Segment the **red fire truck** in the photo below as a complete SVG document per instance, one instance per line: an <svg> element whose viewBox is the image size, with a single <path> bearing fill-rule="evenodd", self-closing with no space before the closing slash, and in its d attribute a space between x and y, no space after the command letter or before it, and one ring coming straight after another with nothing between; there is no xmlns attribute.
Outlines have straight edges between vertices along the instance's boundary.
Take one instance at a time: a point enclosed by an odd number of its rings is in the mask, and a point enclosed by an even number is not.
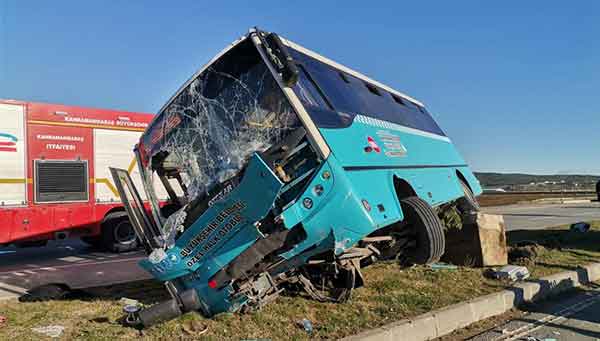
<svg viewBox="0 0 600 341"><path fill-rule="evenodd" d="M125 168L141 183L132 148L152 118L150 114L0 99L0 245L35 246L44 245L48 240L79 237L89 244L104 247L114 252L130 250L137 247L137 240L111 179L108 166Z"/></svg>

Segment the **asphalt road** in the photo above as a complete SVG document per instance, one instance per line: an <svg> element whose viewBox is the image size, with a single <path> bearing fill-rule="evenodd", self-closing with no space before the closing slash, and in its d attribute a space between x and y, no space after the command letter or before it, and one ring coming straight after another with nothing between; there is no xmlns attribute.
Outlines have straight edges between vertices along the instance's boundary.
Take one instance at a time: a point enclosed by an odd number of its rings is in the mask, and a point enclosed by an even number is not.
<svg viewBox="0 0 600 341"><path fill-rule="evenodd" d="M77 240L69 240L57 242L50 242L47 247L27 248L0 248L0 299L17 296L27 290L48 284L64 284L73 289L95 287L151 278L149 274L137 266L137 262L144 257L144 253L140 251L117 254L98 251Z"/></svg>
<svg viewBox="0 0 600 341"><path fill-rule="evenodd" d="M592 288L582 289L575 293L569 294L560 298L531 306L527 309L528 313L519 318L512 320L470 339L474 341L508 341L515 340L538 341L557 341L561 340L578 341L595 341L600 339L600 287L596 286Z"/></svg>
<svg viewBox="0 0 600 341"><path fill-rule="evenodd" d="M484 213L497 214L503 215L506 224L507 230L532 229L542 229L555 226L583 221L600 220L600 203L596 202L589 202L585 203L563 204L520 204L503 206L485 207L482 209Z"/></svg>

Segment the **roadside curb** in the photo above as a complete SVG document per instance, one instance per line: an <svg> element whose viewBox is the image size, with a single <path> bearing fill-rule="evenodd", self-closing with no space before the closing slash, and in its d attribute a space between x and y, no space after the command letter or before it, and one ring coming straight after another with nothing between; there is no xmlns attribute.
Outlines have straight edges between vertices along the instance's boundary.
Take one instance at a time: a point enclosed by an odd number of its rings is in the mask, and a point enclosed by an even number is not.
<svg viewBox="0 0 600 341"><path fill-rule="evenodd" d="M467 326L478 321L501 314L526 302L531 302L543 299L600 279L600 263L592 263L572 271L568 271L541 278L517 283L512 287L499 292L479 297L436 310L416 317L395 322L342 339L346 341L403 340L418 341L431 340L448 334L456 330Z"/></svg>
<svg viewBox="0 0 600 341"><path fill-rule="evenodd" d="M23 288L15 286L0 282L0 302L13 299L16 299L26 293L27 290Z"/></svg>

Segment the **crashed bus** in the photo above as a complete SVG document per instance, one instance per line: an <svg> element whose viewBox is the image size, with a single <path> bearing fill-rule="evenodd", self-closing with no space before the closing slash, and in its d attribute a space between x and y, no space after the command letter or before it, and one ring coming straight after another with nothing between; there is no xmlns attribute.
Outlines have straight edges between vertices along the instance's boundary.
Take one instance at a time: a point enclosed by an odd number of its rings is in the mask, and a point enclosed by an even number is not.
<svg viewBox="0 0 600 341"><path fill-rule="evenodd" d="M303 290L319 301L340 302L349 299L352 289L363 285L361 268L379 260L395 259L405 264L425 264L438 261L444 252L445 244L443 226L437 214L452 204L463 212L479 209L475 197L483 192L477 180L450 140L420 102L275 34L254 29L226 48L189 79L164 106L146 130L135 149L146 194L153 206L152 215L144 211L140 193L125 170L111 169L114 179L137 233L149 256L139 264L165 285L173 298L136 312L130 322L148 326L194 309L209 317L222 312L250 311L272 301L283 290ZM161 184L170 196L170 205L160 206L156 197L156 184Z"/></svg>

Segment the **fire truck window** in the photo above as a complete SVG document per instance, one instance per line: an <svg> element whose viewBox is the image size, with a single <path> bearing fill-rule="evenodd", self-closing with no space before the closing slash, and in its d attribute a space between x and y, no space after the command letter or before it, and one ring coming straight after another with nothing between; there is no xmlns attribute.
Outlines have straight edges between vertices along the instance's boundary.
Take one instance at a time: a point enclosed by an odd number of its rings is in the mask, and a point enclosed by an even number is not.
<svg viewBox="0 0 600 341"><path fill-rule="evenodd" d="M84 201L88 201L88 168L87 161L64 161L42 160L35 160L35 201L39 203L54 202L63 202Z"/></svg>

